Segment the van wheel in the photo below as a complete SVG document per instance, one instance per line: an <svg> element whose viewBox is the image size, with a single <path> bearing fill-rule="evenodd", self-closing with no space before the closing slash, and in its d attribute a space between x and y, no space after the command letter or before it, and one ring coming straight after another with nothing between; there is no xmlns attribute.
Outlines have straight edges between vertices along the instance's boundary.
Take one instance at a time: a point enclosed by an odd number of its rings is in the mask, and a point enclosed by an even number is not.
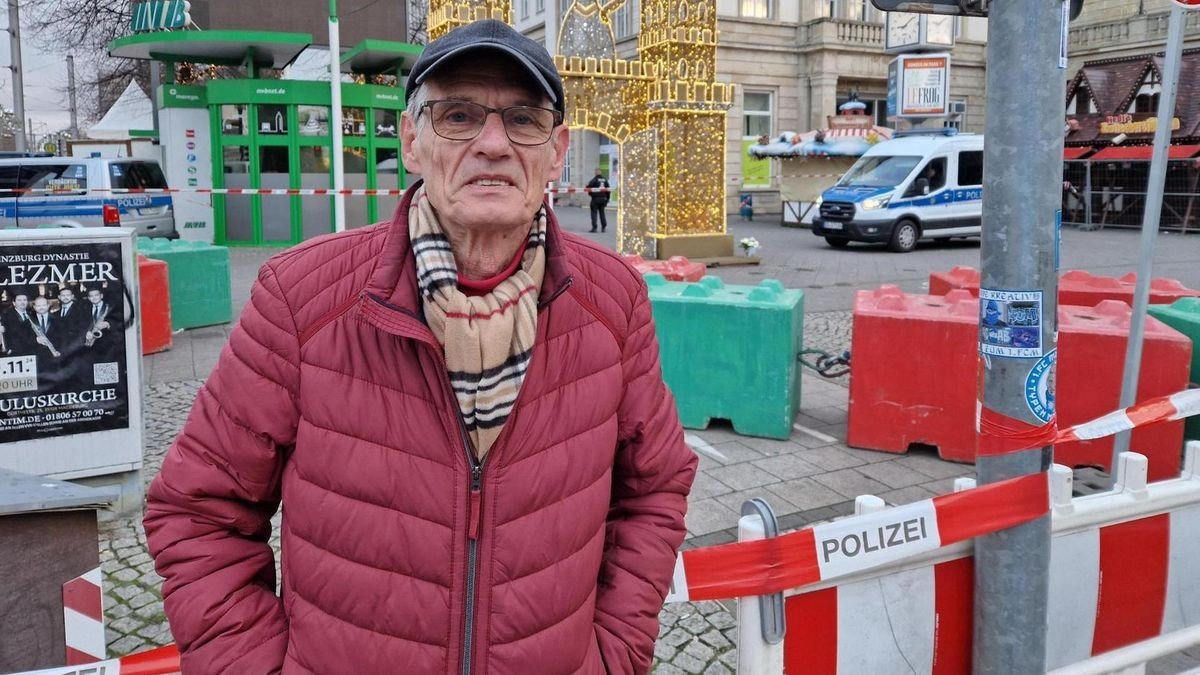
<svg viewBox="0 0 1200 675"><path fill-rule="evenodd" d="M849 240L845 238L830 237L828 236L824 238L828 245L834 248L845 248L848 246Z"/></svg>
<svg viewBox="0 0 1200 675"><path fill-rule="evenodd" d="M895 227L889 245L889 249L895 252L909 252L915 249L917 241L920 235L918 227L912 220L901 220Z"/></svg>

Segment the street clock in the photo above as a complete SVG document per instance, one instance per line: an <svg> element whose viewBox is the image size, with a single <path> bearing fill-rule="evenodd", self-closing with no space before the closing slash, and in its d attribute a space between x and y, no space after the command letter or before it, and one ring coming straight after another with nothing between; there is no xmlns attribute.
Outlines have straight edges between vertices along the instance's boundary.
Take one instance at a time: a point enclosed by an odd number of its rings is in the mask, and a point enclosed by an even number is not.
<svg viewBox="0 0 1200 675"><path fill-rule="evenodd" d="M921 14L902 12L887 12L885 18L885 52L894 53L922 50L943 50L954 45L954 25L955 17L951 15Z"/></svg>

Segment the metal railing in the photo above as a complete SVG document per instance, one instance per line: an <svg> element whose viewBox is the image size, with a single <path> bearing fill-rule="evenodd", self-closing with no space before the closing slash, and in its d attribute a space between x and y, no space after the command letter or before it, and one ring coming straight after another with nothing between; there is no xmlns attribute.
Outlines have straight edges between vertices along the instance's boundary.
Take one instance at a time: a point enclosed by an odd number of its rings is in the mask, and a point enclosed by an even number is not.
<svg viewBox="0 0 1200 675"><path fill-rule="evenodd" d="M1098 161L1079 160L1064 162L1062 207L1064 224L1090 229L1106 227L1141 228L1143 222L1150 162L1145 160ZM1200 162L1194 159L1173 160L1168 163L1160 227L1166 230L1188 232L1200 230Z"/></svg>

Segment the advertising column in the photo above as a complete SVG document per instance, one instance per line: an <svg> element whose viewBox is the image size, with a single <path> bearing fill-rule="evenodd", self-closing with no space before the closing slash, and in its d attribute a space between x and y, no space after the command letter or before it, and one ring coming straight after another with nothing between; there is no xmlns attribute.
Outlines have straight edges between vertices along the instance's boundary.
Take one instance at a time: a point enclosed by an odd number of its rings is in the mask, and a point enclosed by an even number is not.
<svg viewBox="0 0 1200 675"><path fill-rule="evenodd" d="M121 485L123 506L140 507L142 450L141 346L135 308L139 307L133 230L126 228L58 229L3 231L0 242L0 468L63 479L110 477L92 482Z"/></svg>
<svg viewBox="0 0 1200 675"><path fill-rule="evenodd" d="M160 89L160 98L163 108L159 110L160 134L165 170L169 186L183 191L174 195L176 230L184 240L213 242L215 231L211 194L197 193L197 189L212 188L212 142L209 111L203 87L180 85L163 85Z"/></svg>

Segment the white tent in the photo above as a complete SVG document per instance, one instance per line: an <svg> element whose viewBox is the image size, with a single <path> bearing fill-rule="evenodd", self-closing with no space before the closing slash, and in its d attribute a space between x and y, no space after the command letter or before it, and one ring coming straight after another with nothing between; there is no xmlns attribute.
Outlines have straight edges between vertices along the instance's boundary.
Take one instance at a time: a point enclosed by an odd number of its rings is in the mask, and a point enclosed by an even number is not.
<svg viewBox="0 0 1200 675"><path fill-rule="evenodd" d="M87 138L105 140L119 140L130 139L130 130L150 130L154 128L154 113L151 101L134 80L132 80L118 99L105 114L102 119L90 128L86 134Z"/></svg>

